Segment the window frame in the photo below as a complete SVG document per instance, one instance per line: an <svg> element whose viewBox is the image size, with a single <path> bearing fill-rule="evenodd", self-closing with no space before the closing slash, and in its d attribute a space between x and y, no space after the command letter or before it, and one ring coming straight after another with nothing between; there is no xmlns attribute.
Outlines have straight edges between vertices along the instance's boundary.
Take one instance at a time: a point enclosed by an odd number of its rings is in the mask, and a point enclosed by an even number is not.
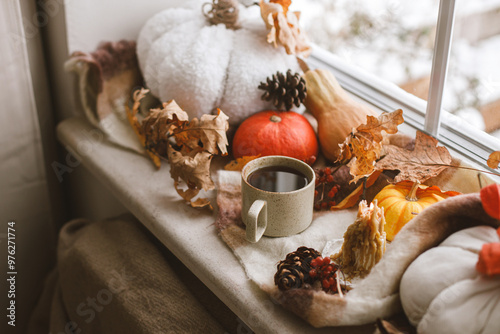
<svg viewBox="0 0 500 334"><path fill-rule="evenodd" d="M341 85L345 90L385 112L391 112L397 109L404 109L405 124L413 128L424 132L434 137L445 146L451 149L456 154L477 166L495 174L500 175L499 171L488 168L486 161L492 152L500 149L500 140L472 126L462 119L442 109L441 103L446 77L448 59L453 29L455 0L441 0L438 18L438 25L431 72L431 83L429 91L429 107L427 102L403 90L395 84L384 80L357 67L348 63L337 56L313 44L313 51L307 62L313 68L326 68L332 71Z"/></svg>

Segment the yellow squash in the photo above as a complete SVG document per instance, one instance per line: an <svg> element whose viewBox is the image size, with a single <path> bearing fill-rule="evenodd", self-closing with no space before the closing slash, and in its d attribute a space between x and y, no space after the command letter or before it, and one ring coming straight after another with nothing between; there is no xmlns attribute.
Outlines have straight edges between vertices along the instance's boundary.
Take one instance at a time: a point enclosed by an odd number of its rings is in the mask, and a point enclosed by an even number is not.
<svg viewBox="0 0 500 334"><path fill-rule="evenodd" d="M367 121L367 115L378 116L378 114L367 106L353 99L340 85L333 74L329 71L320 69L314 70L306 70L303 76L306 82L307 94L304 104L309 111L313 114L318 123L318 136L322 153L328 160L333 161L337 160L340 152L339 144L342 144L352 130Z"/></svg>

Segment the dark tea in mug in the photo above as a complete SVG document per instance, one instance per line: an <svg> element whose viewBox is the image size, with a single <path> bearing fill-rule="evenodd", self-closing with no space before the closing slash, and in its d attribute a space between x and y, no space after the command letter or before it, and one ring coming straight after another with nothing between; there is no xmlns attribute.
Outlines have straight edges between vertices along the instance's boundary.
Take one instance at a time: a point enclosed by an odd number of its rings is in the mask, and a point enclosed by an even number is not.
<svg viewBox="0 0 500 334"><path fill-rule="evenodd" d="M266 191L273 192L288 192L297 190L305 187L308 183L307 177L299 171L289 167L278 166L262 167L254 171L247 178L249 184L256 188Z"/></svg>

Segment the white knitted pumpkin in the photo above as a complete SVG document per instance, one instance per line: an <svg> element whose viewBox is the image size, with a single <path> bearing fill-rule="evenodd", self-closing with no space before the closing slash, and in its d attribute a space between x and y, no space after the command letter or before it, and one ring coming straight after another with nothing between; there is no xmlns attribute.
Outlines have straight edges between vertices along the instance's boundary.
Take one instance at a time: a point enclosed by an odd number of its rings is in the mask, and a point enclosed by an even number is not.
<svg viewBox="0 0 500 334"><path fill-rule="evenodd" d="M408 268L401 279L400 294L403 308L411 323L417 327L417 333L469 333L496 334L500 333L500 276L487 278L480 275L475 269L479 253L483 244L500 241L494 228L487 226L477 226L454 233L437 247L430 249L419 256Z"/></svg>
<svg viewBox="0 0 500 334"><path fill-rule="evenodd" d="M240 28L236 30L228 29L224 24L211 25L204 16L200 5L192 9L173 8L159 13L147 22L139 34L137 48L139 63L147 86L153 94L163 101L174 99L191 117L198 117L206 113L214 113L218 107L229 116L230 125L236 125L255 112L273 107L271 103L261 100L262 90L258 90L259 83L278 71L285 72L290 69L295 72L300 71L295 56L286 54L283 47L276 48L267 42L267 29L257 6L248 8L240 7Z"/></svg>

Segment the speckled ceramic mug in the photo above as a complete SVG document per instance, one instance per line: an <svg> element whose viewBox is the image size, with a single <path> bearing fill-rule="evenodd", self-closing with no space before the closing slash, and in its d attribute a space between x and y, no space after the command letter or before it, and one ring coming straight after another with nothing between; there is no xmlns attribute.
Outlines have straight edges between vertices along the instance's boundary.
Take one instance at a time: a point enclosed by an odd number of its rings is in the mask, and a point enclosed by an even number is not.
<svg viewBox="0 0 500 334"><path fill-rule="evenodd" d="M293 158L282 156L265 156L251 161L245 165L242 171L242 219L246 226L246 236L247 240L254 243L260 240L263 235L274 237L280 237L293 235L303 231L312 223L315 183L315 174L313 169L307 164L302 161ZM295 172L305 178L304 185L297 189L284 191L271 191L263 189L251 184L253 173L269 169Z"/></svg>

